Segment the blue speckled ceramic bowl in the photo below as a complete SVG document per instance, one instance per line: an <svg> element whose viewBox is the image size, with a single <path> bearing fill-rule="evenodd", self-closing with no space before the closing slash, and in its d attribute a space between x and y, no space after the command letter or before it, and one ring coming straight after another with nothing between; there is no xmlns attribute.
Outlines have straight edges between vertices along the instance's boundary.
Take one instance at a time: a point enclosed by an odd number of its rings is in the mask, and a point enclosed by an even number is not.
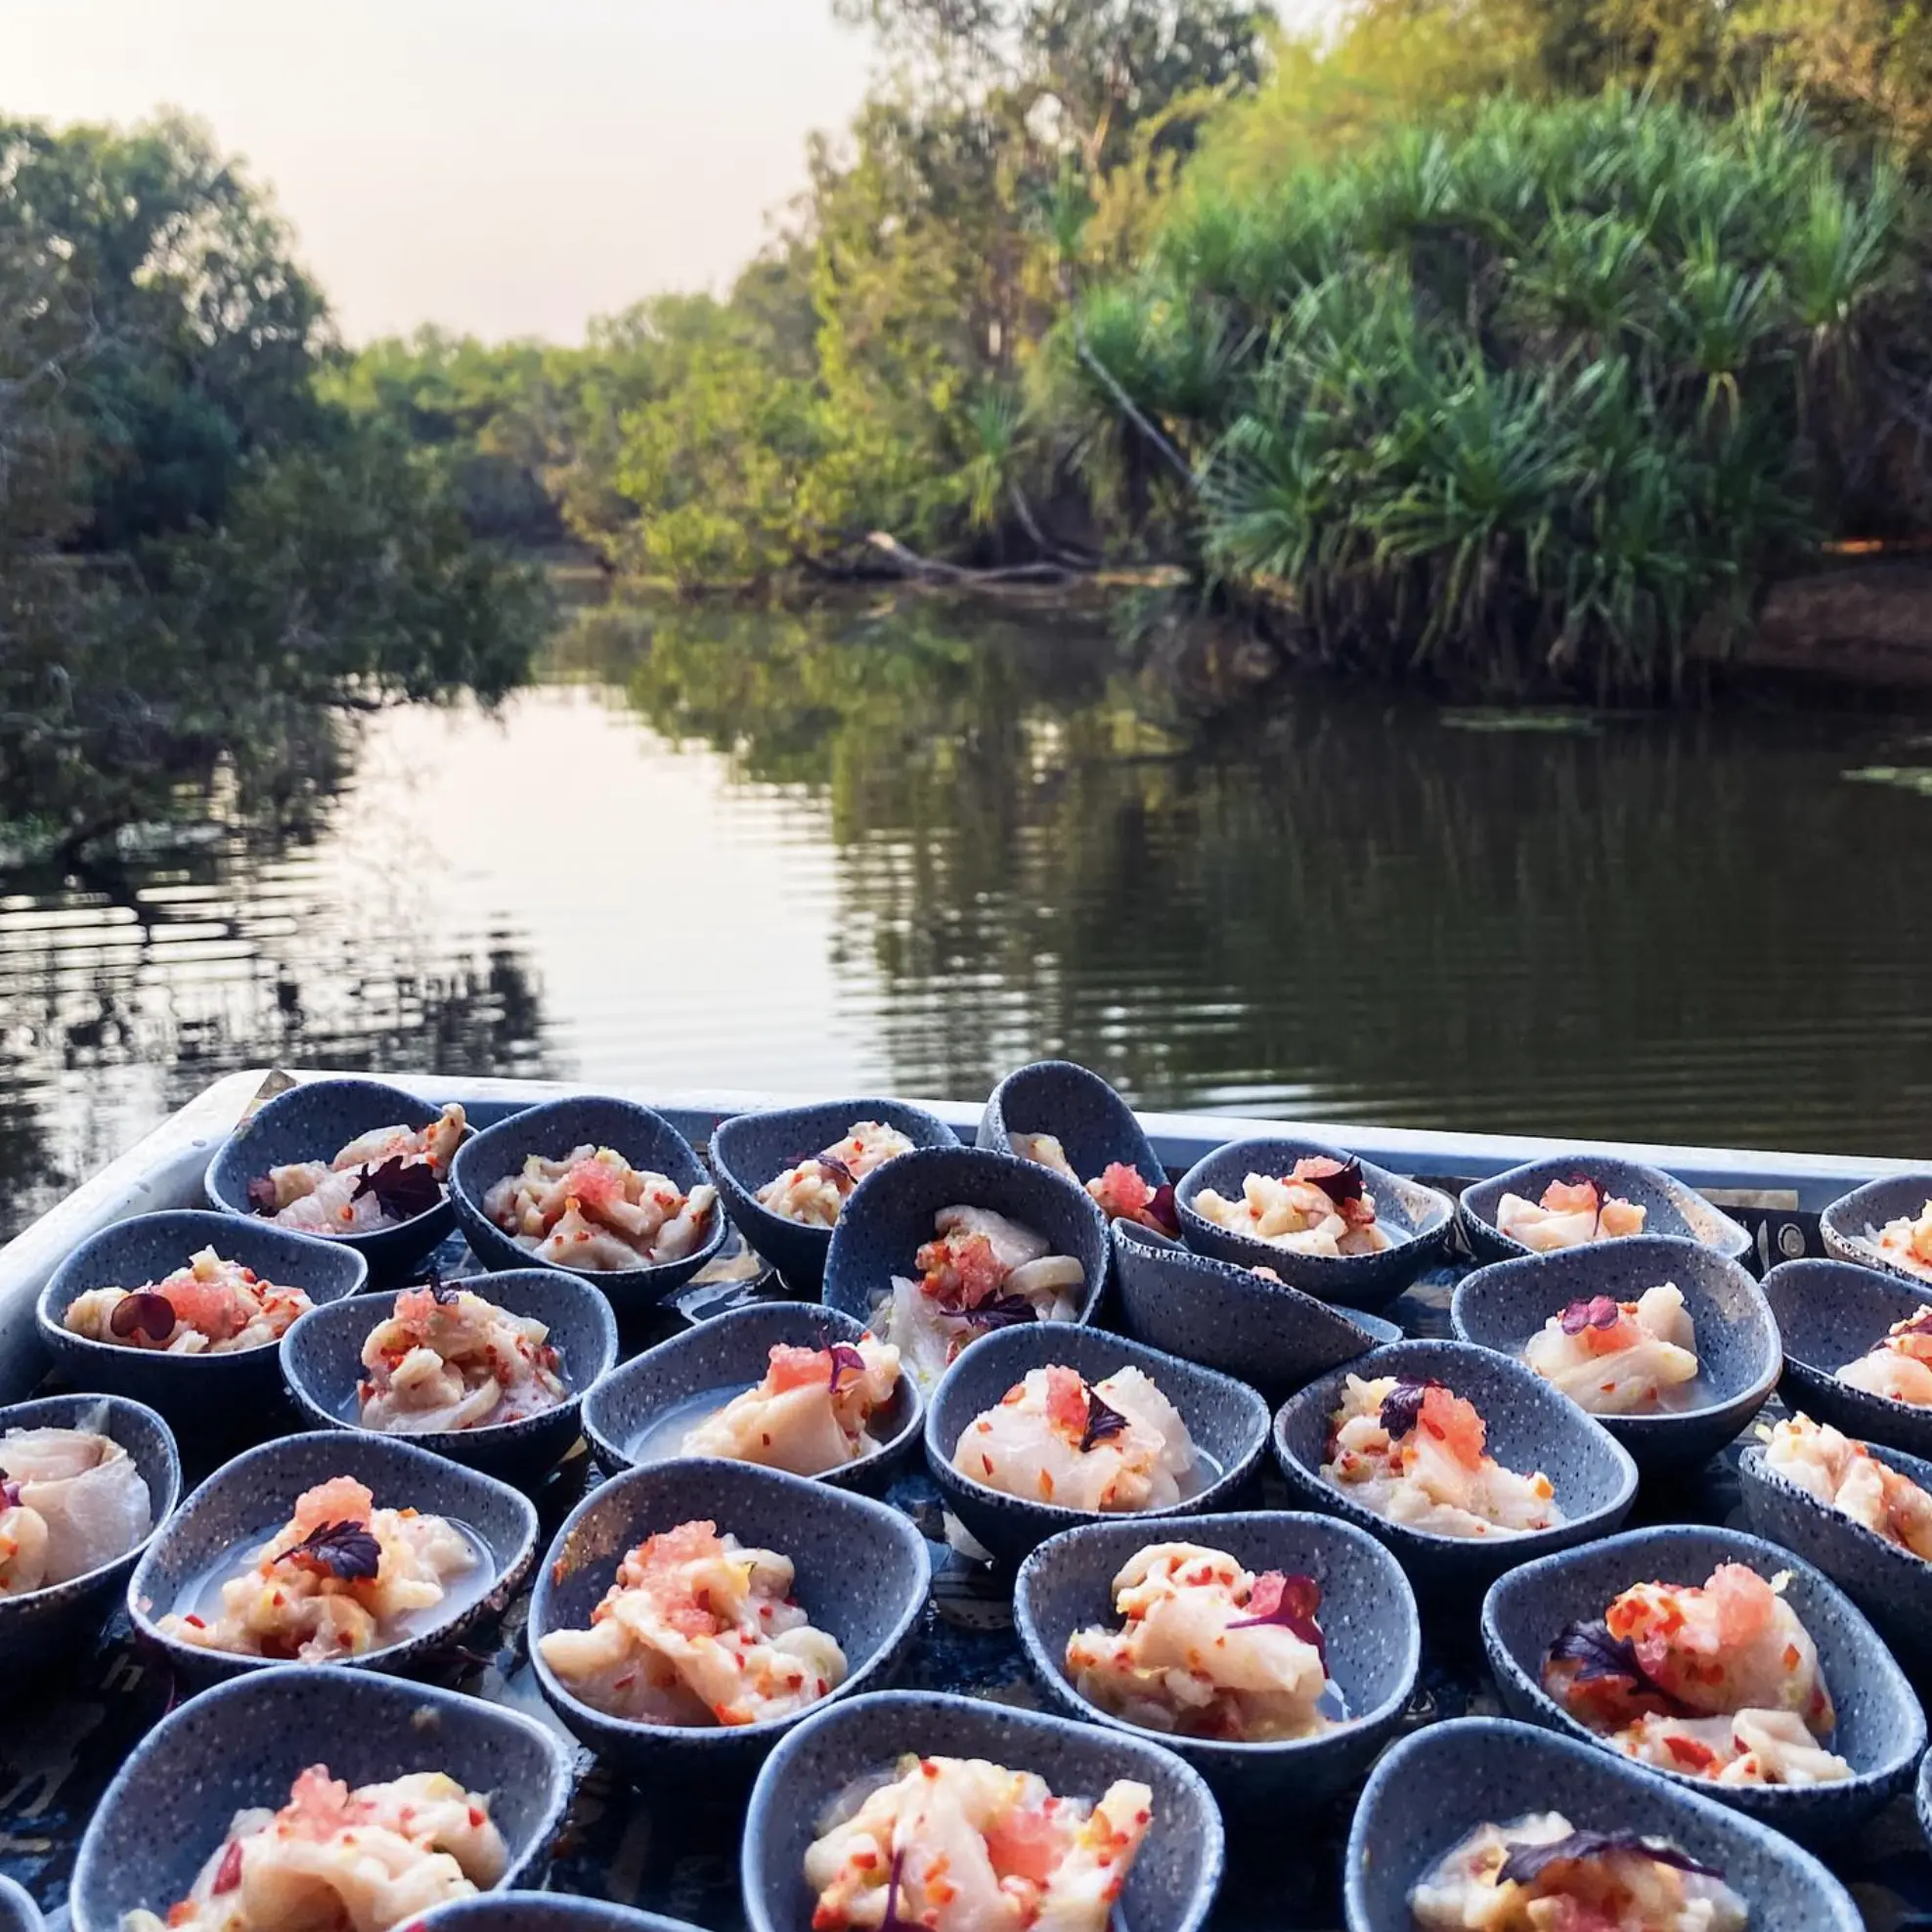
<svg viewBox="0 0 1932 1932"><path fill-rule="evenodd" d="M289 1520L302 1492L338 1475L355 1478L371 1489L376 1508L409 1508L454 1519L484 1553L475 1572L448 1580L444 1603L420 1617L409 1636L341 1662L364 1671L407 1671L449 1649L471 1628L502 1611L529 1569L537 1548L538 1516L529 1499L504 1483L398 1439L349 1429L287 1436L259 1446L230 1461L190 1496L146 1551L126 1588L129 1612L138 1636L161 1649L182 1679L198 1685L266 1670L275 1660L191 1647L159 1631L159 1620L171 1612L185 1613L210 1573L238 1563Z"/></svg>
<svg viewBox="0 0 1932 1932"><path fill-rule="evenodd" d="M521 1169L528 1157L559 1160L581 1145L612 1148L635 1167L662 1173L686 1194L711 1178L691 1147L670 1122L648 1107L609 1095L562 1098L523 1110L464 1143L453 1164L450 1193L463 1236L485 1267L496 1272L552 1266L594 1284L622 1313L655 1304L701 1271L724 1244L727 1222L722 1207L713 1208L704 1241L686 1257L635 1268L608 1271L569 1270L535 1255L498 1228L483 1211L484 1198L501 1179Z"/></svg>
<svg viewBox="0 0 1932 1932"><path fill-rule="evenodd" d="M1694 1330L1699 1371L1679 1406L1639 1415L1596 1417L1646 1471L1701 1464L1746 1427L1777 1384L1783 1363L1778 1332L1761 1289L1741 1265L1712 1249L1684 1240L1644 1235L1490 1264L1459 1282L1451 1303L1451 1324L1458 1338L1519 1360L1529 1339L1569 1303L1602 1295L1630 1302L1653 1286L1673 1282L1681 1292Z"/></svg>
<svg viewBox="0 0 1932 1932"><path fill-rule="evenodd" d="M460 1281L453 1286L477 1295L514 1316L543 1322L559 1356L556 1372L570 1392L567 1401L521 1420L463 1429L411 1433L401 1438L466 1466L507 1478L539 1477L569 1452L580 1436L582 1397L614 1365L619 1347L616 1322L608 1301L586 1282L556 1269L530 1269ZM282 1343L282 1369L296 1403L317 1426L360 1430L362 1349L373 1330L392 1316L398 1291L366 1295L314 1310L293 1324Z"/></svg>
<svg viewBox="0 0 1932 1932"><path fill-rule="evenodd" d="M1521 1164L1463 1190L1456 1214L1464 1236L1479 1260L1502 1260L1522 1256L1532 1251L1496 1227L1497 1210L1503 1196L1511 1192L1535 1204L1553 1180L1592 1179L1605 1195L1614 1195L1646 1209L1644 1234L1690 1240L1733 1259L1743 1257L1752 1248L1749 1232L1671 1175L1645 1164L1593 1153L1551 1157Z"/></svg>
<svg viewBox="0 0 1932 1932"><path fill-rule="evenodd" d="M139 1288L160 1281L207 1248L281 1286L301 1288L319 1307L356 1294L367 1281L368 1262L349 1246L293 1233L262 1221L210 1211L177 1210L136 1216L103 1230L76 1248L48 1280L36 1306L38 1333L65 1380L78 1387L110 1391L149 1403L187 1433L240 1438L275 1427L283 1383L276 1344L221 1354L171 1353L97 1340L70 1333L63 1326L66 1311L83 1292L106 1287Z"/></svg>
<svg viewBox="0 0 1932 1932"><path fill-rule="evenodd" d="M1767 1274L1762 1289L1780 1332L1784 1358L1783 1388L1787 1403L1852 1435L1932 1459L1932 1408L1921 1408L1850 1386L1836 1379L1836 1372L1882 1340L1893 1324L1923 1312L1928 1302L1900 1281L1851 1261L1812 1258L1781 1263Z"/></svg>
<svg viewBox="0 0 1932 1932"><path fill-rule="evenodd" d="M1507 1711L1610 1752L1609 1744L1567 1714L1540 1686L1541 1665L1552 1642L1568 1623L1599 1618L1614 1597L1645 1580L1700 1586L1720 1563L1741 1563L1769 1580L1785 1573L1783 1596L1817 1645L1822 1674L1838 1711L1830 1746L1855 1769L1850 1780L1807 1786L1718 1785L1669 1770L1649 1771L1682 1789L1703 1793L1794 1836L1818 1841L1845 1835L1910 1782L1927 1736L1925 1721L1911 1687L1869 1623L1824 1575L1784 1549L1740 1531L1675 1524L1636 1530L1520 1567L1499 1581L1483 1603L1480 1624L1483 1643Z"/></svg>
<svg viewBox="0 0 1932 1932"><path fill-rule="evenodd" d="M285 1666L229 1683L173 1710L136 1745L94 1811L79 1851L70 1895L72 1932L118 1932L124 1912L143 1908L164 1917L222 1843L237 1811L286 1804L294 1778L319 1760L353 1787L417 1772L443 1772L484 1797L509 1855L503 1886L538 1876L569 1800L572 1780L569 1748L546 1727L506 1707L455 1692L340 1668Z"/></svg>
<svg viewBox="0 0 1932 1932"><path fill-rule="evenodd" d="M572 1513L547 1556L533 1595L529 1619L530 1654L544 1694L574 1733L590 1747L637 1774L701 1778L749 1771L801 1717L725 1728L692 1728L634 1721L608 1715L576 1697L543 1657L542 1639L556 1629L587 1629L627 1553L648 1537L693 1520L708 1520L748 1547L771 1550L794 1562L796 1599L815 1626L837 1639L846 1656L849 1674L825 1703L885 1683L908 1645L925 1603L931 1572L925 1541L907 1516L877 1501L775 1471L728 1462L686 1460L630 1471L599 1488Z"/></svg>
<svg viewBox="0 0 1932 1932"><path fill-rule="evenodd" d="M1290 1286L1261 1279L1244 1265L1201 1254L1129 1222L1115 1222L1112 1237L1124 1327L1135 1339L1182 1358L1234 1375L1278 1396L1383 1342L1402 1338L1395 1324L1326 1303Z"/></svg>
<svg viewBox="0 0 1932 1932"><path fill-rule="evenodd" d="M1049 1241L1052 1252L1078 1258L1085 1272L1085 1292L1078 1320L1089 1321L1106 1283L1110 1254L1104 1216L1080 1188L1044 1168L1012 1156L962 1148L918 1150L890 1163L863 1180L849 1200L833 1234L824 1274L823 1300L869 1325L891 1295L893 1276L913 1276L915 1251L935 1237L935 1215L951 1206L972 1206L996 1211Z"/></svg>
<svg viewBox="0 0 1932 1932"><path fill-rule="evenodd" d="M710 1142L712 1169L728 1213L757 1252L772 1262L796 1290L815 1290L822 1279L832 1229L805 1224L777 1214L758 1204L755 1192L800 1161L837 1143L859 1121L878 1121L897 1128L917 1146L947 1148L959 1144L951 1129L934 1114L907 1103L886 1098L860 1098L737 1115L721 1121Z"/></svg>
<svg viewBox="0 0 1932 1932"><path fill-rule="evenodd" d="M1932 1844L1932 1752L1921 1763L1914 1786L1914 1808L1921 1833Z"/></svg>
<svg viewBox="0 0 1932 1932"><path fill-rule="evenodd" d="M1633 1831L1665 1839L1722 1874L1748 1907L1751 1932L1864 1932L1864 1922L1847 1892L1820 1862L1774 1830L1589 1745L1496 1718L1475 1718L1432 1725L1398 1741L1372 1773L1351 1825L1343 1871L1347 1932L1415 1932L1408 1895L1460 1843L1483 1823L1509 1823L1531 1814L1558 1810L1577 1830Z"/></svg>
<svg viewBox="0 0 1932 1932"><path fill-rule="evenodd" d="M1097 1329L1032 1322L995 1332L961 1354L935 1388L924 1428L927 1464L952 1512L985 1548L1004 1562L1016 1562L1044 1539L1082 1523L1121 1518L1012 1496L959 1471L950 1460L960 1436L1032 1370L1056 1364L1076 1370L1090 1384L1128 1365L1142 1370L1178 1410L1202 1458L1204 1486L1168 1509L1135 1513L1131 1520L1155 1526L1163 1517L1207 1515L1233 1504L1253 1475L1266 1446L1269 1417L1266 1403L1255 1390L1230 1378Z"/></svg>
<svg viewBox="0 0 1932 1932"><path fill-rule="evenodd" d="M277 1166L307 1161L329 1161L360 1135L400 1122L418 1130L437 1119L441 1111L400 1088L379 1081L345 1077L304 1082L274 1096L227 1138L205 1171L204 1188L213 1207L250 1222L261 1221L248 1203L247 1186ZM404 1222L366 1233L331 1238L331 1243L362 1253L373 1277L391 1278L405 1273L448 1235L456 1220L447 1186L441 1204Z"/></svg>
<svg viewBox="0 0 1932 1932"><path fill-rule="evenodd" d="M1268 1266L1288 1284L1318 1299L1354 1308L1378 1309L1395 1298L1443 1254L1455 1207L1446 1195L1365 1162L1361 1164L1365 1187L1375 1202L1379 1223L1393 1241L1390 1248L1368 1255L1325 1256L1293 1253L1251 1236L1227 1230L1202 1216L1191 1204L1208 1187L1231 1200L1240 1198L1250 1172L1285 1177L1301 1158L1324 1157L1344 1162L1354 1157L1324 1142L1281 1137L1260 1137L1228 1143L1198 1162L1176 1187L1184 1238L1192 1249L1246 1267Z"/></svg>
<svg viewBox="0 0 1932 1932"><path fill-rule="evenodd" d="M602 1465L612 1471L660 1463L681 1455L681 1433L764 1379L773 1345L821 1348L833 1342L856 1343L864 1326L839 1310L815 1304L777 1302L724 1313L643 1352L608 1375L585 1401L584 1426ZM863 1458L813 1479L841 1487L882 1489L919 1443L925 1404L911 1376L902 1374L892 1399L867 1427L879 1446Z"/></svg>
<svg viewBox="0 0 1932 1932"><path fill-rule="evenodd" d="M1115 1162L1135 1168L1152 1188L1167 1184L1167 1173L1130 1107L1103 1077L1075 1063L1045 1059L1012 1071L993 1089L983 1112L975 1144L998 1153L1017 1153L1012 1135L1054 1135L1082 1184L1098 1177Z"/></svg>
<svg viewBox="0 0 1932 1932"><path fill-rule="evenodd" d="M411 1922L428 1932L699 1932L687 1922L588 1897L555 1893L497 1891L462 1900L433 1910Z"/></svg>
<svg viewBox="0 0 1932 1932"><path fill-rule="evenodd" d="M1932 1562L1882 1537L1839 1510L1821 1502L1769 1465L1764 1446L1754 1443L1743 1450L1738 1467L1742 1500L1752 1530L1820 1567L1865 1612L1895 1651L1921 1668L1932 1661ZM1932 1465L1894 1449L1866 1444L1870 1456L1932 1493Z"/></svg>
<svg viewBox="0 0 1932 1932"><path fill-rule="evenodd" d="M1077 1721L1117 1726L1161 1742L1195 1766L1229 1810L1266 1809L1274 1819L1312 1813L1360 1777L1397 1729L1417 1680L1422 1633L1415 1599L1394 1558L1368 1534L1332 1516L1267 1512L1164 1519L1154 1532L1133 1519L1092 1522L1050 1538L1026 1559L1016 1578L1013 1619L1031 1668L1053 1701ZM1325 1638L1330 1680L1342 1695L1349 1720L1306 1738L1276 1742L1231 1742L1164 1734L1118 1719L1079 1693L1066 1668L1067 1642L1077 1632L1095 1625L1118 1630L1121 1620L1113 1605L1113 1578L1139 1550L1156 1541L1191 1543L1227 1553L1251 1571L1311 1575L1322 1588L1317 1620Z"/></svg>
<svg viewBox="0 0 1932 1932"><path fill-rule="evenodd" d="M22 1886L0 1874L0 1932L41 1932L44 1920L31 1895Z"/></svg>
<svg viewBox="0 0 1932 1932"><path fill-rule="evenodd" d="M1887 1223L1902 1217L1916 1219L1932 1200L1932 1173L1919 1172L1877 1179L1837 1199L1820 1213L1820 1230L1828 1252L1839 1259L1883 1272L1910 1286L1921 1299L1932 1299L1932 1279L1914 1274L1885 1255L1875 1238Z"/></svg>
<svg viewBox="0 0 1932 1932"><path fill-rule="evenodd" d="M1131 1778L1151 1786L1153 1819L1115 1912L1120 1932L1203 1932L1221 1881L1226 1846L1218 1808L1200 1775L1172 1753L1133 1734L969 1698L919 1690L868 1695L831 1705L794 1730L768 1758L753 1790L741 1856L741 1888L751 1932L810 1932L813 1901L804 1877L804 1859L827 1807L854 1780L890 1769L904 1754L981 1758L1041 1777L1057 1796L1097 1800L1115 1779Z"/></svg>
<svg viewBox="0 0 1932 1932"><path fill-rule="evenodd" d="M1518 1362L1462 1341L1407 1339L1379 1350L1325 1377L1288 1400L1276 1417L1273 1440L1276 1460L1292 1489L1312 1506L1354 1521L1391 1549L1418 1591L1459 1595L1486 1588L1503 1571L1556 1550L1603 1536L1620 1524L1635 1500L1638 1473L1629 1453L1589 1417ZM1474 1405L1487 1427L1487 1452L1505 1467L1523 1474L1538 1470L1550 1476L1563 1520L1549 1529L1491 1539L1456 1537L1396 1523L1373 1512L1322 1478L1333 1414L1339 1406L1346 1378L1353 1373L1365 1381L1393 1376L1438 1381Z"/></svg>
<svg viewBox="0 0 1932 1932"><path fill-rule="evenodd" d="M88 1643L120 1601L128 1579L158 1527L172 1515L180 1500L182 1475L175 1440L162 1417L141 1403L119 1395L87 1393L47 1396L0 1408L0 1437L13 1430L48 1427L82 1428L104 1434L127 1450L149 1491L153 1526L148 1536L111 1561L82 1575L30 1593L0 1596L0 1662L16 1673Z"/></svg>

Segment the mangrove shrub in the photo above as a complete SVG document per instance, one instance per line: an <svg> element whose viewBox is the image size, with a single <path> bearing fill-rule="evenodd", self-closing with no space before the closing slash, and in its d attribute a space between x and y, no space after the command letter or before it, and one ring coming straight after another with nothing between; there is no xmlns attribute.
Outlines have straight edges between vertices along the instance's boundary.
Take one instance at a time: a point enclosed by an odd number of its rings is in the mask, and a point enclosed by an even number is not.
<svg viewBox="0 0 1932 1932"><path fill-rule="evenodd" d="M1927 349L1916 272L1925 234L1919 204L1886 163L1851 165L1793 110L1766 105L1729 120L1618 91L1581 102L1491 102L1457 131L1416 126L1265 187L1201 186L1184 196L1144 276L1088 297L1061 366L1060 407L1144 468L1146 436L1119 400L1188 458L1200 488L1195 537L1209 565L1233 583L1289 596L1311 649L1334 664L1383 673L1418 670L1447 685L1521 688L1552 682L1601 695L1651 694L1678 678L1698 626L1714 639L1745 620L1762 584L1833 535L1911 524L1926 510Z"/></svg>

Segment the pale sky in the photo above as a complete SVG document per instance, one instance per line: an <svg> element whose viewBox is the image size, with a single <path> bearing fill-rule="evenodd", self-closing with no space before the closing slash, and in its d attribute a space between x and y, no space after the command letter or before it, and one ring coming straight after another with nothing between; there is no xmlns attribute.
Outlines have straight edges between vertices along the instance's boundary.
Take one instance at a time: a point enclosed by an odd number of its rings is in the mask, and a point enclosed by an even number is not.
<svg viewBox="0 0 1932 1932"><path fill-rule="evenodd" d="M345 334L353 341L432 322L496 337L524 333L574 340L587 319L664 288L724 287L767 237L767 218L804 188L807 132L842 126L862 95L870 53L864 36L833 24L829 0L0 0L0 111L60 120L143 118L164 103L209 121L224 149L243 154L297 230L300 256L325 285Z"/></svg>

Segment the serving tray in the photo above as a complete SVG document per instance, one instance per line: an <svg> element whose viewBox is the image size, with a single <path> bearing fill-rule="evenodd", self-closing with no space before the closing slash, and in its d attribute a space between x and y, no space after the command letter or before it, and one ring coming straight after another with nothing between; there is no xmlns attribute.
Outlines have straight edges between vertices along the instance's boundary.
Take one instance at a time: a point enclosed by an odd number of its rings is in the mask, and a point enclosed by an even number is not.
<svg viewBox="0 0 1932 1932"><path fill-rule="evenodd" d="M58 1684L6 1687L0 1729L0 1870L23 1883L59 1927L79 1836L107 1782L134 1743L169 1707L176 1692L166 1666L136 1649L122 1615ZM616 1900L724 1932L744 1928L736 1872L744 1789L639 1788L582 1752L583 1778L554 1856L552 1888ZM50 1269L84 1235L135 1212L200 1203L199 1176L214 1146L253 1104L299 1076L256 1071L220 1081L0 1251L0 1400L31 1393L44 1369L32 1332L31 1301ZM1037 1706L1012 1629L1009 1585L946 1546L938 1493L922 1469L903 1475L889 1494L929 1539L936 1579L901 1683ZM1754 1233L1759 1263L1821 1251L1817 1209L1847 1188L1900 1164L1749 1153L1743 1150L1603 1147L1663 1167L1710 1194ZM1265 1832L1236 1826L1212 1932L1340 1932L1339 1864L1353 1794L1320 1814ZM1150 1136L1174 1174L1219 1142L1265 1129L1330 1140L1449 1191L1555 1148L1556 1143L1486 1136L1428 1135L1359 1127L1144 1115ZM1932 1924L1932 1865L1908 1797L1899 1799L1829 1858L1874 1929ZM1452 1627L1426 1623L1423 1675L1404 1729L1449 1717L1501 1712L1469 1611ZM522 1640L527 1592L507 1611L492 1651L465 1653L440 1681L554 1722L537 1690ZM1742 1525L1734 1445L1706 1468L1674 1483L1647 1482L1631 1524L1672 1520ZM777 1278L693 1288L623 1333L624 1357L725 1307L788 1293ZM461 1100L479 1125L571 1087L541 1083L398 1077L435 1103ZM1467 1263L1435 1268L1384 1312L1413 1336L1447 1336L1449 1295ZM582 1449L535 1492L546 1541L600 1474ZM652 1098L694 1142L703 1143L723 1116L770 1097L690 1095ZM446 1279L479 1270L455 1235L426 1263ZM979 1107L927 1102L970 1140ZM1264 1507L1291 1507L1271 1468L1263 1477ZM292 1407L264 1435L301 1427ZM211 1471L191 1462L184 1474L191 1486Z"/></svg>

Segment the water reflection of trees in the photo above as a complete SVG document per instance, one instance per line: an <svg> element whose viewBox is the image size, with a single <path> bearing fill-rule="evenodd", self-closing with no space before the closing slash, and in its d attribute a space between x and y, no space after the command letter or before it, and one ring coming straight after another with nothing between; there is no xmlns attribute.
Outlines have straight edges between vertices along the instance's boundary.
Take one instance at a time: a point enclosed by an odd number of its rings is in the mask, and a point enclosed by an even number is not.
<svg viewBox="0 0 1932 1932"><path fill-rule="evenodd" d="M325 895L300 886L300 846L235 835L76 883L51 870L7 875L7 904L26 910L7 934L0 959L0 1172L10 1184L0 1203L0 1239L110 1159L160 1113L183 1105L216 1077L244 1066L274 1062L383 1074L461 1071L550 1077L542 993L519 944L503 935L446 936L423 944L373 920L359 924Z"/></svg>
<svg viewBox="0 0 1932 1932"><path fill-rule="evenodd" d="M1149 1100L1474 1126L1908 1150L1932 1122L1932 1092L1909 1070L1932 1064L1932 911L1897 885L1900 855L1925 834L1919 801L1837 779L1861 726L1819 718L1649 720L1560 732L1456 728L1437 713L1324 687L1187 738L1149 733L1136 687L1105 637L1055 624L963 622L927 607L870 622L705 611L656 616L642 648L604 637L605 672L629 662L629 699L658 730L725 749L747 780L806 786L829 799L851 955L869 958L885 986L878 1023L899 1083L918 1091L976 1094L1019 1056L1065 1050Z"/></svg>

